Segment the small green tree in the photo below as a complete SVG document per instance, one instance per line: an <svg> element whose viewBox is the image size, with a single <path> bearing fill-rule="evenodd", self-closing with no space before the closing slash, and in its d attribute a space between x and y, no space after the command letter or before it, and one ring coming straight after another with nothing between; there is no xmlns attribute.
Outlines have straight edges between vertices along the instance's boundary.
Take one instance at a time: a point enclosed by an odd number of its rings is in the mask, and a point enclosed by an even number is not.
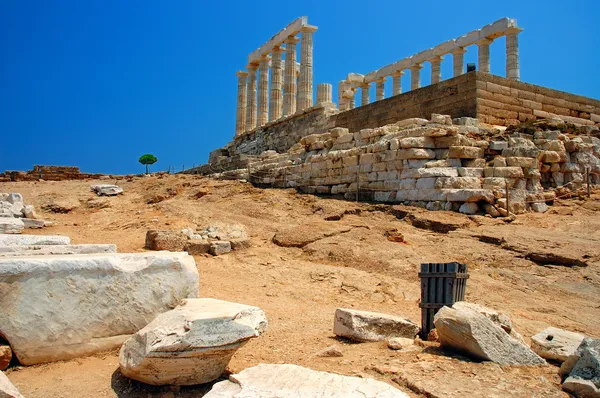
<svg viewBox="0 0 600 398"><path fill-rule="evenodd" d="M148 165L151 165L157 162L158 159L152 154L145 154L140 157L139 162L140 163L146 166L146 174L148 174Z"/></svg>

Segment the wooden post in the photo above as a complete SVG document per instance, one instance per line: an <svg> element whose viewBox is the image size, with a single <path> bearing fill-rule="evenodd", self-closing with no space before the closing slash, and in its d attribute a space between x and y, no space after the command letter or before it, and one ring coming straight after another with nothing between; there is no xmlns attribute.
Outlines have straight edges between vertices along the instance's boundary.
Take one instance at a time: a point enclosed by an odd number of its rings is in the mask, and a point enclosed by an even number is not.
<svg viewBox="0 0 600 398"><path fill-rule="evenodd" d="M510 202L509 189L509 185L507 180L505 180L506 201L507 218L508 217L510 216Z"/></svg>

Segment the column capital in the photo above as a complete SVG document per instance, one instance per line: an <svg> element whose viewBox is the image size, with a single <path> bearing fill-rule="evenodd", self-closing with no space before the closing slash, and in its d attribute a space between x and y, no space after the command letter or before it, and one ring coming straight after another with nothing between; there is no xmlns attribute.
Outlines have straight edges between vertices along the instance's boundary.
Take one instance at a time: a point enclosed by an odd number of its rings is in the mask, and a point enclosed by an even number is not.
<svg viewBox="0 0 600 398"><path fill-rule="evenodd" d="M394 72L390 75L393 77L400 77L404 75L404 71L402 70L398 70Z"/></svg>
<svg viewBox="0 0 600 398"><path fill-rule="evenodd" d="M269 54L265 54L260 57L260 63L262 63L266 61L267 62L271 60L271 55Z"/></svg>
<svg viewBox="0 0 600 398"><path fill-rule="evenodd" d="M518 34L522 32L523 30L523 28L518 27L514 26L507 29L504 33L505 35L514 34Z"/></svg>
<svg viewBox="0 0 600 398"><path fill-rule="evenodd" d="M318 27L311 25L305 25L307 26L303 26L300 30L300 32L305 33L315 33L313 32L317 31Z"/></svg>
<svg viewBox="0 0 600 398"><path fill-rule="evenodd" d="M258 62L254 62L247 65L247 69L250 71L256 71L258 69L259 65L259 63Z"/></svg>
<svg viewBox="0 0 600 398"><path fill-rule="evenodd" d="M457 55L460 55L464 54L468 51L463 47L457 47L451 51L451 54L459 56Z"/></svg>
<svg viewBox="0 0 600 398"><path fill-rule="evenodd" d="M435 56L429 59L428 58L428 62L433 63L431 64L438 62L442 62L440 61L444 60L444 57L440 55L441 56Z"/></svg>
<svg viewBox="0 0 600 398"><path fill-rule="evenodd" d="M383 77L376 78L375 81L377 83L384 83L387 78L387 76L383 76Z"/></svg>
<svg viewBox="0 0 600 398"><path fill-rule="evenodd" d="M243 77L247 77L249 73L247 71L243 71L241 70L236 73L236 76Z"/></svg>
<svg viewBox="0 0 600 398"><path fill-rule="evenodd" d="M423 68L423 65L420 63L416 63L412 65L408 68L411 70L419 70Z"/></svg>
<svg viewBox="0 0 600 398"><path fill-rule="evenodd" d="M272 53L281 52L281 53L285 52L285 48L280 46L282 45L280 44L278 45L274 45L272 49Z"/></svg>
<svg viewBox="0 0 600 398"><path fill-rule="evenodd" d="M364 88L365 89L369 89L371 84L372 83L366 82L368 83L363 83L358 86L362 89Z"/></svg>
<svg viewBox="0 0 600 398"><path fill-rule="evenodd" d="M297 44L300 40L298 37L294 36L288 36L284 42L287 45L293 45Z"/></svg>
<svg viewBox="0 0 600 398"><path fill-rule="evenodd" d="M484 38L475 42L475 44L479 46L482 45L490 45L493 41L493 39L485 38Z"/></svg>

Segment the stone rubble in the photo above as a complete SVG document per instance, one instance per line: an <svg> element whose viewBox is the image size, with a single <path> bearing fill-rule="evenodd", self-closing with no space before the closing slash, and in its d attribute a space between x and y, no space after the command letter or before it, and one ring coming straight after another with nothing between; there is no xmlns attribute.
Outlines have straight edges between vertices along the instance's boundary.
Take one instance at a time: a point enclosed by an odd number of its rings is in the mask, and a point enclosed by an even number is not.
<svg viewBox="0 0 600 398"><path fill-rule="evenodd" d="M442 346L456 350L476 359L492 361L501 365L542 365L546 362L521 341L512 337L498 324L478 311L464 306L456 308L444 306L439 310L434 319L434 324Z"/></svg>
<svg viewBox="0 0 600 398"><path fill-rule="evenodd" d="M585 337L574 353L567 358L561 366L559 373L564 378L562 388L566 391L578 397L585 398L596 398L600 397L600 339Z"/></svg>
<svg viewBox="0 0 600 398"><path fill-rule="evenodd" d="M50 222L36 219L38 218L33 205L25 205L23 197L20 193L0 193L0 234L21 234L25 228L41 228L51 224Z"/></svg>
<svg viewBox="0 0 600 398"><path fill-rule="evenodd" d="M334 328L334 334L338 336L361 342L378 341L387 340L391 338L400 337L414 339L419 330L419 326L407 319L398 316L374 312L362 311L353 309L339 308L335 311Z"/></svg>
<svg viewBox="0 0 600 398"><path fill-rule="evenodd" d="M233 354L250 339L257 337L266 331L267 321L265 314L260 308L208 298L184 300L182 304L174 309L160 314L150 323L125 342L120 351L119 360L121 373L125 376L151 385L192 385L206 383L217 379L225 370Z"/></svg>
<svg viewBox="0 0 600 398"><path fill-rule="evenodd" d="M300 366L288 364L262 364L245 369L239 373L231 375L229 379L215 384L211 390L204 396L205 398L258 397L264 398L305 397L340 398L408 398L408 395L386 383L369 378L344 376L326 372L313 370Z"/></svg>

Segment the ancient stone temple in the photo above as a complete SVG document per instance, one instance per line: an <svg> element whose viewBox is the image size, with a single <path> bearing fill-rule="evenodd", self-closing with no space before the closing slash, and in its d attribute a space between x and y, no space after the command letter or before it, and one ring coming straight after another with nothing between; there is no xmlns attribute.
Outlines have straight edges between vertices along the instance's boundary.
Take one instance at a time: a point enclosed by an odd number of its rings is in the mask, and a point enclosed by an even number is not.
<svg viewBox="0 0 600 398"><path fill-rule="evenodd" d="M411 204L434 210L453 210L471 214L482 212L498 216L510 212L545 211L558 192L577 190L585 184L600 184L600 101L519 81L519 36L523 30L514 19L505 18L366 74L350 72L337 86L337 106L332 101L332 84L317 84L316 101L313 105L313 37L316 27L309 25L306 17L301 16L249 55L247 70L238 72L238 91L236 133L232 142L210 154L209 163L186 172L246 179L256 184L274 187L294 187L302 192L337 195L349 199ZM506 76L490 75L490 44L503 38L506 50ZM478 62L474 71L465 71L464 53L476 47ZM431 84L422 87L420 72L426 62L431 64ZM441 76L441 62L451 57L453 65L451 77ZM410 73L411 89L404 91L400 81L404 73ZM386 98L384 89L391 79L392 95ZM375 98L370 98L369 90L375 84ZM300 64L296 62L299 41L300 45Z"/></svg>

